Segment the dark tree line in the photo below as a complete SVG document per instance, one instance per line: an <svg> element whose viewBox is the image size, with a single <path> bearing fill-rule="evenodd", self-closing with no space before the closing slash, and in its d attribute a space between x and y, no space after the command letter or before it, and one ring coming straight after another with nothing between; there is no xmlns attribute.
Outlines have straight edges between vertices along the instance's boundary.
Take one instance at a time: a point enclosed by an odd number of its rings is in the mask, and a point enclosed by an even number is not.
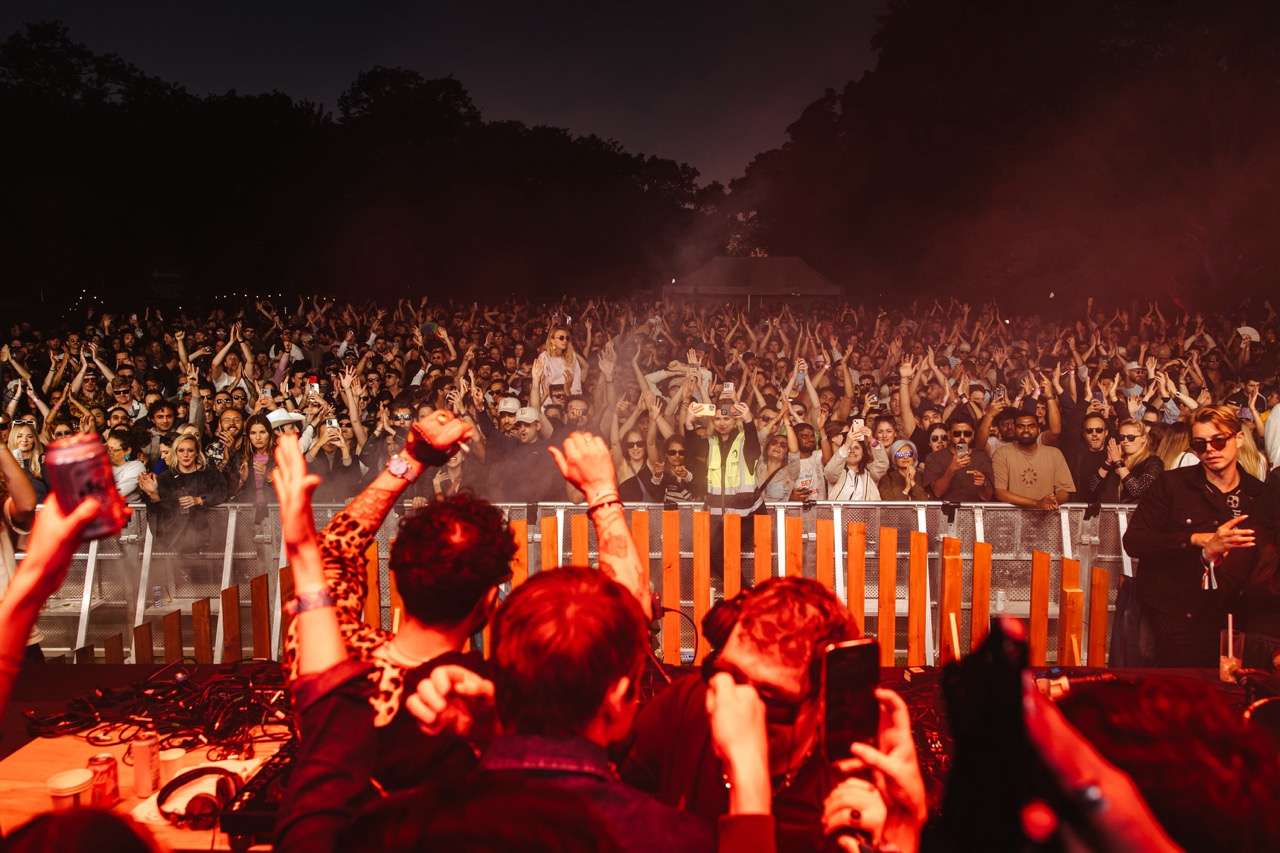
<svg viewBox="0 0 1280 853"><path fill-rule="evenodd" d="M875 70L812 103L788 129L785 145L759 155L730 187L735 247L801 255L840 281L883 292L953 289L959 293L1044 296L1179 293L1188 298L1213 297L1230 288L1273 293L1280 279L1280 5L1268 0L1074 0L1064 4L1018 0L892 0L873 42L879 53Z"/></svg>
<svg viewBox="0 0 1280 853"><path fill-rule="evenodd" d="M285 94L198 96L74 41L62 24L29 25L0 44L0 115L5 116L6 219L0 267L9 283L53 293L84 287L105 292L147 285L164 294L295 290L376 296L406 293L540 293L589 288L615 293L656 283L689 248L686 237L701 214L696 170L673 161L626 152L618 143L553 128L484 121L459 80L429 80L410 70L376 67L361 73L339 99L337 116ZM717 241L709 237L701 254L714 254Z"/></svg>
<svg viewBox="0 0 1280 853"><path fill-rule="evenodd" d="M1176 293L1191 301L1232 289L1269 293L1280 278L1280 5L1268 0L1083 0L1054 4L1009 0L890 0L873 41L879 57L874 70L811 103L788 128L784 145L758 155L730 187L702 186L690 166L627 152L614 142L553 128L484 120L460 82L382 66L363 71L338 100L336 115L283 94L198 96L76 42L57 22L29 26L0 43L0 137L6 169L0 272L23 289L132 288L161 279L198 292L300 290L343 294L625 292L686 271L717 252L799 255L854 292L943 292L1040 300L1050 291L1066 296Z"/></svg>

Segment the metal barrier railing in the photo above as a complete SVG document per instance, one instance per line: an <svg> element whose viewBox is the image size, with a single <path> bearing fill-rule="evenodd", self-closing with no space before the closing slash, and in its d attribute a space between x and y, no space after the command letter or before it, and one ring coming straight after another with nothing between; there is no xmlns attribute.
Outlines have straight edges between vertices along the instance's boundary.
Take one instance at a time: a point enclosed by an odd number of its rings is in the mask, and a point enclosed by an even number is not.
<svg viewBox="0 0 1280 853"><path fill-rule="evenodd" d="M628 506L655 584L666 593L664 603L694 618L747 580L791 573L817 577L819 563L832 566L832 577L823 579L846 604L858 591L847 589L847 529L854 524L865 530L863 609L869 625L880 616L881 529L898 531L892 562L896 567L894 600L895 648L902 649L909 594L907 566L911 533L923 534L927 543L924 642L927 663L936 661L941 618L936 593L941 584L943 539L958 539L963 591L972 590L975 542L991 546L990 610L1026 618L1030 613L1032 552L1060 555L1086 567L1079 579L1088 602L1093 566L1109 572L1112 606L1119 576L1133 573L1121 542L1132 506L1105 505L1089 518L1084 504L1066 504L1053 511L1025 510L1005 504L945 505L937 502L771 503L764 511L768 521L741 525L747 541L758 524L769 540L769 548L741 547L741 578L724 578L719 541L694 528L700 504L645 504ZM280 574L284 554L277 507L229 503L181 518L167 530L152 524L145 506L136 506L130 523L119 537L89 543L76 557L65 583L44 608L38 624L47 650L56 654L133 636L133 629L179 611L197 635L201 631L192 606L202 601L216 621L210 638L215 661L238 643L225 633L231 624L237 632L247 609L269 603L269 638L255 635L254 647L278 655L282 630ZM596 564L596 540L582 504L499 504L522 537L520 554L529 573L568 562ZM374 538L377 607L368 614L389 629L396 622L396 596L388 568L389 545L407 505L395 508ZM687 661L695 657L695 632L682 618L665 624L663 647ZM1054 561L1049 579L1049 621L1057 620L1062 579L1062 561ZM322 527L343 505L316 505L316 527ZM695 574L707 571L706 600L695 598ZM970 619L959 625L961 646L969 647ZM262 630L262 614L248 612L256 633ZM970 612L974 601L961 594L959 608ZM241 613L222 613L237 600Z"/></svg>

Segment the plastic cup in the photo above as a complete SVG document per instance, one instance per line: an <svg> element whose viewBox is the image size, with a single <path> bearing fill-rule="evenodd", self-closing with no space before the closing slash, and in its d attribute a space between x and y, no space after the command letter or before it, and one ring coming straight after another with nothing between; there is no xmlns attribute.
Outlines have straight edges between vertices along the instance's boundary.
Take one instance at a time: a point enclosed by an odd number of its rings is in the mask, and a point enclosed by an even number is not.
<svg viewBox="0 0 1280 853"><path fill-rule="evenodd" d="M87 805L94 776L93 771L86 768L76 768L57 773L50 777L47 782L53 810L67 810Z"/></svg>
<svg viewBox="0 0 1280 853"><path fill-rule="evenodd" d="M1244 632L1237 630L1230 632L1223 628L1220 632L1219 655L1219 675L1220 681L1228 683L1235 683L1235 673L1242 665L1245 638Z"/></svg>

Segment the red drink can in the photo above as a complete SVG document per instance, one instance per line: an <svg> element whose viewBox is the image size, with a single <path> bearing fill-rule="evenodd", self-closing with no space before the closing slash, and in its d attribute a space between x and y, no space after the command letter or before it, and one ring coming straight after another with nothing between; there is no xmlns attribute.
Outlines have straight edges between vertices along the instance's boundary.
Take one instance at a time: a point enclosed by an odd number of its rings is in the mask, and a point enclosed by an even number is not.
<svg viewBox="0 0 1280 853"><path fill-rule="evenodd" d="M110 808L120 801L118 777L118 767L117 760L109 753L101 753L90 758L87 766L94 774L91 790L91 805L102 808Z"/></svg>
<svg viewBox="0 0 1280 853"><path fill-rule="evenodd" d="M117 535L127 520L126 507L115 486L111 463L105 446L97 435L92 433L80 433L52 442L47 449L45 459L46 477L63 513L70 513L82 502L90 497L96 497L102 505L98 515L85 529L82 535L87 541Z"/></svg>

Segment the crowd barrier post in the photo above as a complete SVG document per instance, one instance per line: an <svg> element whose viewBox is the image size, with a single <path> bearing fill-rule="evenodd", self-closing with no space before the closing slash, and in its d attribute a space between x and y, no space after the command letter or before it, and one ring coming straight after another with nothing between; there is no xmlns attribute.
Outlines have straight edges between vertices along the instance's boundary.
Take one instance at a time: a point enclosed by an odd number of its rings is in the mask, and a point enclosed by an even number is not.
<svg viewBox="0 0 1280 853"><path fill-rule="evenodd" d="M1090 572L1088 646L1086 663L1090 666L1100 667L1105 665L1107 649L1108 603L1111 580L1111 573L1105 569L1094 566Z"/></svg>
<svg viewBox="0 0 1280 853"><path fill-rule="evenodd" d="M866 524L862 522L851 522L848 527L847 557L845 563L846 605L860 633L866 633L866 592L865 581L866 559Z"/></svg>
<svg viewBox="0 0 1280 853"><path fill-rule="evenodd" d="M880 527L878 541L879 563L879 593L877 605L877 636L879 641L881 665L887 667L895 666L896 622L896 600L897 544L898 532L896 528Z"/></svg>
<svg viewBox="0 0 1280 853"><path fill-rule="evenodd" d="M1029 637L1029 656L1031 666L1044 666L1047 662L1048 627L1048 594L1049 588L1050 554L1035 550L1032 554L1030 590Z"/></svg>
<svg viewBox="0 0 1280 853"><path fill-rule="evenodd" d="M680 615L681 610L680 567L680 512L676 510L662 510L662 588L661 600L664 608L662 636L663 642L663 659L666 664L680 665Z"/></svg>
<svg viewBox="0 0 1280 853"><path fill-rule="evenodd" d="M978 540L973 545L971 603L970 642L970 650L977 649L989 632L991 614L990 609L992 561L992 548L991 544Z"/></svg>
<svg viewBox="0 0 1280 853"><path fill-rule="evenodd" d="M97 562L100 540L94 540L89 543L87 555L87 561L81 599L81 606L77 623L76 637L74 646L78 648L85 645L87 636L89 616L91 612L92 594L96 576Z"/></svg>
<svg viewBox="0 0 1280 853"><path fill-rule="evenodd" d="M753 515L754 531L754 559L753 576L755 585L761 583L771 577L772 549L772 528L769 517L765 515Z"/></svg>
<svg viewBox="0 0 1280 853"><path fill-rule="evenodd" d="M712 604L711 583L711 540L710 515L705 509L693 512L693 555L692 559L693 571L692 585L693 605L693 620L698 629L695 635L700 634L703 621ZM709 649L704 637L702 642L698 642L694 651L694 664L699 666Z"/></svg>

